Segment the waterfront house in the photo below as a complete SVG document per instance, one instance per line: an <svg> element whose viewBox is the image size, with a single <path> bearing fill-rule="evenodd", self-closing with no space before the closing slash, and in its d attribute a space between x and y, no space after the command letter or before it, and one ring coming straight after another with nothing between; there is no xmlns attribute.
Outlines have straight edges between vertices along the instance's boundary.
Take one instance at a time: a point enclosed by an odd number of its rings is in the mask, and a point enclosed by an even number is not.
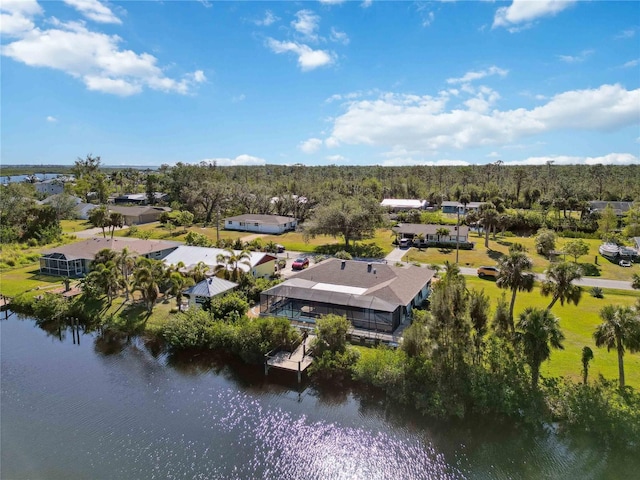
<svg viewBox="0 0 640 480"><path fill-rule="evenodd" d="M381 263L371 263L334 259L329 259L318 264L261 293L260 306L260 314L266 316L282 316L294 321L314 324L318 317L328 314L334 314L346 317L354 327L379 332L393 333L402 323L410 320L412 309L423 304L430 292L431 282L435 272L429 269L410 265L401 267L397 267Z"/></svg>
<svg viewBox="0 0 640 480"><path fill-rule="evenodd" d="M154 259L162 259L181 244L176 242L117 237L112 239L96 237L80 242L60 246L44 251L40 261L40 272L44 274L71 277L80 277L89 273L93 259L98 252L104 249L109 249L119 253L126 247L132 256L141 256Z"/></svg>
<svg viewBox="0 0 640 480"><path fill-rule="evenodd" d="M287 231L295 230L297 223L296 219L293 217L274 215L254 214L246 214L237 216L224 218L224 229L269 234L281 234Z"/></svg>
<svg viewBox="0 0 640 480"><path fill-rule="evenodd" d="M218 255L229 256L229 252L227 250L216 248L181 245L164 258L164 263L169 266L176 266L180 264L184 265L184 269L188 271L200 262L204 263L212 274L219 264L217 259ZM245 273L249 273L256 278L268 278L273 276L277 259L276 256L263 252L250 252L250 257L247 264L241 263L238 265ZM234 251L234 254L239 255L241 251Z"/></svg>
<svg viewBox="0 0 640 480"><path fill-rule="evenodd" d="M210 277L185 290L183 293L188 299L188 303L190 307L200 306L215 298L226 294L237 288L239 284L217 277Z"/></svg>

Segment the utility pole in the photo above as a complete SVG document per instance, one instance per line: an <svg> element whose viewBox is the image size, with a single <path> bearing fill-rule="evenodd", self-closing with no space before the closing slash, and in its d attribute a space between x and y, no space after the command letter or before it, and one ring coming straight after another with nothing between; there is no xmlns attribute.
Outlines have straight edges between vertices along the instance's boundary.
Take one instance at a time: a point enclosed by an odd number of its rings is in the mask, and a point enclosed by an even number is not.
<svg viewBox="0 0 640 480"><path fill-rule="evenodd" d="M459 237L460 217L460 210L461 209L457 208L457 215L456 236L456 264L458 264L459 260Z"/></svg>

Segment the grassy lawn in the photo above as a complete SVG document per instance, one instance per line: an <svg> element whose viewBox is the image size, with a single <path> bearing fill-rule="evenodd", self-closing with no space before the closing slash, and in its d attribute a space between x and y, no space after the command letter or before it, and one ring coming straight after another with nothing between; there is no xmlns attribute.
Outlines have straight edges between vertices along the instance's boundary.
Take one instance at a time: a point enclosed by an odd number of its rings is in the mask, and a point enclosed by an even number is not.
<svg viewBox="0 0 640 480"><path fill-rule="evenodd" d="M581 351L584 346L590 346L594 352L594 360L591 365L590 376L594 378L601 374L610 379L618 378L617 355L615 351L607 352L606 348L602 349L596 348L592 336L595 327L600 323L599 312L602 307L608 304L623 305L633 305L640 297L640 293L633 291L605 290L604 299L595 299L585 292L578 306L556 304L553 308L553 313L560 318L560 324L566 338L564 342L564 350L553 350L549 361L543 364L542 374L549 376L566 376L576 380L581 379ZM516 321L519 313L529 306L544 308L549 305L550 299L540 295L538 286L531 293L519 292L516 301L515 311ZM640 353L632 354L626 352L624 358L627 384L640 389ZM491 299L493 309L497 300L504 291L498 288L493 281L470 277L466 277L468 288L483 289Z"/></svg>
<svg viewBox="0 0 640 480"><path fill-rule="evenodd" d="M270 241L283 245L288 250L306 252L311 253L315 252L315 248L320 246L340 244L344 243L342 237L338 237L334 238L330 236L320 235L305 242L302 233L298 232L289 232L281 235L266 235L261 237L262 242L266 243ZM391 243L394 238L390 229L377 229L374 237L369 239L357 242L365 244L374 243L383 249L385 255L392 251L393 247Z"/></svg>
<svg viewBox="0 0 640 480"><path fill-rule="evenodd" d="M25 267L4 271L0 275L0 294L11 297L30 290L63 286L62 278L54 276L40 275L38 266L30 265Z"/></svg>
<svg viewBox="0 0 640 480"><path fill-rule="evenodd" d="M157 222L146 224L137 226L138 232L150 232L150 238L155 239L178 241L184 241L188 232L192 231L204 235L213 242L216 242L217 237L215 228L209 227L192 226L186 229L178 227L171 230ZM249 235L251 232L239 232L220 229L220 239L233 239L240 238ZM127 228L122 230L116 230L114 236L128 236L131 234Z"/></svg>
<svg viewBox="0 0 640 480"><path fill-rule="evenodd" d="M473 232L469 239L476 244L473 250L459 250L459 262L461 266L476 268L483 265L495 265L500 258L508 252L508 247L514 243L521 243L527 248L534 265L533 270L538 273L543 273L550 263L546 258L536 253L534 241L534 237L502 237L498 235L496 242L490 236L489 249L484 247L484 237L480 238ZM597 269L601 272L598 278L630 281L633 273L640 272L640 266L636 263L630 268L624 268L607 260L598 254L598 248L602 242L594 239L586 239L585 241L590 247L589 253L577 260L581 263L592 263L596 255L598 259ZM416 261L428 264L442 264L446 261L455 262L456 254L455 247L449 250L430 248L420 251L412 247L402 259L406 261ZM563 245L572 239L559 239L556 248L561 251ZM567 256L567 260L572 262L573 258Z"/></svg>
<svg viewBox="0 0 640 480"><path fill-rule="evenodd" d="M75 241L75 236L63 234L59 241L44 245L40 245L30 246L26 243L20 243L0 244L0 271L10 270L14 268L36 264L40 257L42 251Z"/></svg>
<svg viewBox="0 0 640 480"><path fill-rule="evenodd" d="M60 222L63 233L71 234L75 232L86 230L92 228L92 225L86 220L61 220Z"/></svg>

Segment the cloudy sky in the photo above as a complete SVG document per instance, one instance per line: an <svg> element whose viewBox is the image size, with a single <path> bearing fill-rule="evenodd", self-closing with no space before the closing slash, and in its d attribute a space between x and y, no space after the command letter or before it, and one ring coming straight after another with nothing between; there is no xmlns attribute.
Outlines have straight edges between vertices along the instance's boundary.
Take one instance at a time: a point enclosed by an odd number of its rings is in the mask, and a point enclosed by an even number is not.
<svg viewBox="0 0 640 480"><path fill-rule="evenodd" d="M487 163L501 160L507 164L581 163L640 164L640 1L457 1L430 2L326 1L238 2L191 1L2 0L0 11L2 85L1 94L1 164L68 164L88 153L101 156L104 163L114 165L156 165L217 159L218 164L282 164L425 165Z"/></svg>

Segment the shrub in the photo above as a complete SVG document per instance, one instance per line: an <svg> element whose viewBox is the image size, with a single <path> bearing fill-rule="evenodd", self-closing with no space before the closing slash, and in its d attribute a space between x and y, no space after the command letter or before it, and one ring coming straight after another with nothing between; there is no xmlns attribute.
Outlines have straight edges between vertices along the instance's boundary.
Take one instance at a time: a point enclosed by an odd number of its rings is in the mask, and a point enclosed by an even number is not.
<svg viewBox="0 0 640 480"><path fill-rule="evenodd" d="M537 253L543 255L546 257L550 256L551 251L555 250L556 236L555 232L551 230L547 229L540 229L537 234L535 238L535 244Z"/></svg>
<svg viewBox="0 0 640 480"><path fill-rule="evenodd" d="M334 256L335 258L339 259L348 260L352 260L352 255L348 252L344 250L339 250L341 251L336 252Z"/></svg>
<svg viewBox="0 0 640 480"><path fill-rule="evenodd" d="M138 233L139 229L139 227L135 224L130 226L126 233L126 235L132 237L136 237Z"/></svg>
<svg viewBox="0 0 640 480"><path fill-rule="evenodd" d="M209 303L208 307L213 318L219 320L237 320L246 314L249 308L249 305L244 296L238 292L234 292L223 296L223 297L214 299Z"/></svg>
<svg viewBox="0 0 640 480"><path fill-rule="evenodd" d="M599 287L595 286L590 289L590 295L595 298L600 298L598 299L604 298L604 296L603 289Z"/></svg>
<svg viewBox="0 0 640 480"><path fill-rule="evenodd" d="M212 245L211 241L204 235L197 232L190 231L185 237L185 241L186 245L193 246L207 247L211 247Z"/></svg>

